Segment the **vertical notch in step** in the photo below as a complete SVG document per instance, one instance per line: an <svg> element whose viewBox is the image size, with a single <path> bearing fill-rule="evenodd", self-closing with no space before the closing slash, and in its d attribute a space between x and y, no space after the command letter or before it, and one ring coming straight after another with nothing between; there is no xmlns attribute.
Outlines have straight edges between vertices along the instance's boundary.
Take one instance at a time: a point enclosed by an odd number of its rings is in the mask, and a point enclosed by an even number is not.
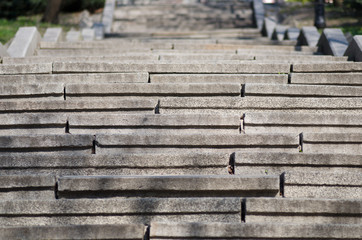
<svg viewBox="0 0 362 240"><path fill-rule="evenodd" d="M58 181L56 181L55 186L54 192L55 196L55 199L59 199L58 188Z"/></svg>
<svg viewBox="0 0 362 240"><path fill-rule="evenodd" d="M64 95L64 100L66 100L66 87L64 87L64 94L63 97Z"/></svg>
<svg viewBox="0 0 362 240"><path fill-rule="evenodd" d="M150 238L150 226L148 225L144 226L146 227L145 230L143 240L149 240Z"/></svg>
<svg viewBox="0 0 362 240"><path fill-rule="evenodd" d="M241 87L241 97L245 97L245 84L242 84Z"/></svg>
<svg viewBox="0 0 362 240"><path fill-rule="evenodd" d="M70 130L69 121L66 122L65 133L70 133Z"/></svg>
<svg viewBox="0 0 362 240"><path fill-rule="evenodd" d="M96 140L96 135L94 135L94 138L92 146L92 154L96 154L96 148L98 144L98 142Z"/></svg>
<svg viewBox="0 0 362 240"><path fill-rule="evenodd" d="M285 191L284 193L285 189L284 190L285 182L285 172L283 172L280 176L280 196L285 197Z"/></svg>
<svg viewBox="0 0 362 240"><path fill-rule="evenodd" d="M230 175L234 175L235 173L235 152L231 154L229 159L229 163L227 169L227 170Z"/></svg>
<svg viewBox="0 0 362 240"><path fill-rule="evenodd" d="M240 121L240 133L244 133L245 135L245 113L244 113L241 118Z"/></svg>
<svg viewBox="0 0 362 240"><path fill-rule="evenodd" d="M290 72L288 75L288 84L291 84L291 77L292 77Z"/></svg>
<svg viewBox="0 0 362 240"><path fill-rule="evenodd" d="M241 201L241 221L245 223L246 221L246 203L247 199L245 198L244 197Z"/></svg>
<svg viewBox="0 0 362 240"><path fill-rule="evenodd" d="M159 107L160 109L160 100L158 100L156 107L155 105L154 113L156 114L160 114Z"/></svg>
<svg viewBox="0 0 362 240"><path fill-rule="evenodd" d="M303 152L303 133L300 133L299 136L299 152Z"/></svg>

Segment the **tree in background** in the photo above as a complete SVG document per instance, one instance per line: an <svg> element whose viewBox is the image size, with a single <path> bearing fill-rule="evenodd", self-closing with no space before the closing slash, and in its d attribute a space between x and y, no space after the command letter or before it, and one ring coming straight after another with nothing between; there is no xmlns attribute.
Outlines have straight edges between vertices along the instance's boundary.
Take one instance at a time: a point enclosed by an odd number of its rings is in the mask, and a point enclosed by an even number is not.
<svg viewBox="0 0 362 240"><path fill-rule="evenodd" d="M60 11L62 2L62 0L48 0L46 9L42 19L43 22L56 23L58 22L58 15Z"/></svg>

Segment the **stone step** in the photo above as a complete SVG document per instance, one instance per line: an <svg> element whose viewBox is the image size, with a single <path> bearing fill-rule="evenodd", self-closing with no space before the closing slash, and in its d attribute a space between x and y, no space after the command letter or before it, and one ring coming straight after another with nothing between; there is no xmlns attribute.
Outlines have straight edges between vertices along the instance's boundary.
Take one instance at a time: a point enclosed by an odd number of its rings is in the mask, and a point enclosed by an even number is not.
<svg viewBox="0 0 362 240"><path fill-rule="evenodd" d="M275 197L279 192L279 176L246 176L235 176L205 175L201 176L193 175L171 176L165 175L163 176L64 176L58 178L58 185L57 194L59 198L88 198L101 197L105 198L116 197L239 197L254 196Z"/></svg>
<svg viewBox="0 0 362 240"><path fill-rule="evenodd" d="M183 61L187 62L192 61L205 61L218 60L222 61L227 60L254 60L255 56L253 55L247 55L227 54L214 54L211 53L207 54L163 54L159 55L159 60L162 61L170 62L177 61Z"/></svg>
<svg viewBox="0 0 362 240"><path fill-rule="evenodd" d="M0 75L4 75L21 74L48 74L52 73L52 64L50 63L44 63L40 64L7 64L0 64Z"/></svg>
<svg viewBox="0 0 362 240"><path fill-rule="evenodd" d="M45 152L49 153L56 152L82 152L91 154L92 152L94 136L90 135L76 135L65 134L61 135L24 135L4 136L0 136L0 154L7 154L11 152L17 153L18 152Z"/></svg>
<svg viewBox="0 0 362 240"><path fill-rule="evenodd" d="M29 113L52 112L70 112L114 112L119 113L120 111L123 113L154 113L157 104L157 100L144 99L132 98L126 99L119 99L113 100L102 99L102 101L96 100L79 100L75 101L53 100L32 101L28 100L24 101L6 101L0 102L0 113Z"/></svg>
<svg viewBox="0 0 362 240"><path fill-rule="evenodd" d="M277 222L281 224L288 223L292 223L299 224L303 223L314 224L362 224L361 215L362 199L355 200L347 199L333 199L297 198L247 198L245 201L245 223L264 223Z"/></svg>
<svg viewBox="0 0 362 240"><path fill-rule="evenodd" d="M64 101L64 85L62 84L46 84L38 85L40 84L18 85L14 86L14 84L8 85L0 85L0 99L8 99L35 98L44 98L63 99Z"/></svg>
<svg viewBox="0 0 362 240"><path fill-rule="evenodd" d="M102 57L120 55L128 54L132 53L132 55L135 54L141 54L139 53L151 55L154 51L155 50L160 50L164 49L167 50L171 50L171 47L169 48L154 49L150 48L136 48L132 49L128 48L114 49L107 48L103 49L51 49L41 49L37 50L37 54L34 56L45 57L53 57L51 56L64 58L69 56L72 57Z"/></svg>
<svg viewBox="0 0 362 240"><path fill-rule="evenodd" d="M70 199L36 200L0 201L0 222L1 226L38 226L45 225L50 226L54 225L58 226L71 225L107 224L149 224L155 221L170 222L230 222L241 223L241 203L240 198L229 197L225 198L213 197L215 198L124 198L102 199Z"/></svg>
<svg viewBox="0 0 362 240"><path fill-rule="evenodd" d="M243 119L243 125L245 133L261 133L265 132L270 133L277 133L281 132L286 133L295 133L297 134L303 132L324 133L351 133L360 132L362 129L362 114L318 114L296 113L270 112L272 113L252 113L246 112Z"/></svg>
<svg viewBox="0 0 362 240"><path fill-rule="evenodd" d="M284 84L288 83L288 74L150 74L150 82L153 83L236 83L240 84L251 83L261 83Z"/></svg>
<svg viewBox="0 0 362 240"><path fill-rule="evenodd" d="M293 98L281 97L250 97L236 98L200 98L190 97L178 98L168 97L160 100L159 109L161 114L201 113L218 113L239 114L245 112L264 112L279 111L297 113L339 113L361 114L362 102L360 98L307 98L297 97Z"/></svg>
<svg viewBox="0 0 362 240"><path fill-rule="evenodd" d="M131 134L113 134L109 135L99 134L96 136L97 146L96 152L100 154L116 152L118 153L125 152L136 153L167 152L181 152L187 150L187 151L208 152L215 152L235 149L244 150L255 150L266 149L271 151L276 150L282 151L297 152L299 144L299 137L294 134L279 134L269 135L265 134L261 135L222 134L175 134L171 133L153 134L144 133L139 135Z"/></svg>
<svg viewBox="0 0 362 240"><path fill-rule="evenodd" d="M254 83L246 83L244 86L244 96L271 96L294 97L349 97L362 97L362 87L350 86L316 86L291 84L287 85L266 84Z"/></svg>
<svg viewBox="0 0 362 240"><path fill-rule="evenodd" d="M291 73L291 83L294 84L300 84L321 85L345 85L358 86L362 86L362 73Z"/></svg>
<svg viewBox="0 0 362 240"><path fill-rule="evenodd" d="M117 40L108 40L99 41L77 42L40 42L40 50L53 49L57 49L61 50L66 49L89 49L87 50L99 49L103 50L106 49L110 50L111 49L116 51L120 49L127 50L125 49L140 48L148 48L161 49L165 48L167 49L171 49L173 45L172 40L168 40L160 42L154 41L149 42L141 41Z"/></svg>
<svg viewBox="0 0 362 240"><path fill-rule="evenodd" d="M260 55L264 56L265 55L278 55L285 56L285 55L290 57L295 56L313 56L313 52L305 51L284 50L274 49L276 50L270 49L264 49L266 50L259 49L261 50L255 49L250 49L244 48L246 49L237 49L236 51L238 55L251 55L253 54L257 56Z"/></svg>
<svg viewBox="0 0 362 240"><path fill-rule="evenodd" d="M293 72L361 72L362 70L362 63L352 62L347 62L345 63L333 63L327 64L319 63L307 64L308 63L301 64L303 63L297 64L293 64Z"/></svg>
<svg viewBox="0 0 362 240"><path fill-rule="evenodd" d="M118 133L127 134L160 133L164 132L169 133L173 132L176 133L222 133L238 133L240 129L241 123L240 115L225 115L203 114L171 115L149 114L145 115L119 114L99 114L95 115L85 114L76 114L69 116L68 121L69 132L73 134L88 133L96 134L101 133Z"/></svg>
<svg viewBox="0 0 362 240"><path fill-rule="evenodd" d="M287 153L257 152L241 152L237 151L233 157L235 174L258 174L256 175L265 174L280 175L284 172L290 172L295 171L303 173L317 172L329 174L338 173L349 175L347 174L359 174L361 170L362 159L362 155L322 153L324 154L298 153Z"/></svg>
<svg viewBox="0 0 362 240"><path fill-rule="evenodd" d="M331 153L354 154L362 154L362 135L359 131L354 133L303 133L303 144L302 146L303 152L310 153Z"/></svg>
<svg viewBox="0 0 362 240"><path fill-rule="evenodd" d="M310 171L306 172L294 171L284 173L283 178L283 196L287 197L308 198L322 198L341 199L345 198L350 199L361 199L362 193L362 185L361 181L362 177L361 168L359 168L359 173L343 172L332 172Z"/></svg>
<svg viewBox="0 0 362 240"><path fill-rule="evenodd" d="M77 63L57 62L53 62L53 73L97 73L108 72L106 73L115 72L136 72L140 71L152 73L289 73L290 69L290 64L264 64L252 63L230 64L133 64L111 63Z"/></svg>
<svg viewBox="0 0 362 240"><path fill-rule="evenodd" d="M36 114L32 113L25 113L23 114L0 114L0 135L8 135L31 134L61 134L66 132L67 117L65 114L53 113L40 113Z"/></svg>
<svg viewBox="0 0 362 240"><path fill-rule="evenodd" d="M300 224L290 223L218 223L179 223L167 222L161 223L153 222L150 227L150 239L154 240L167 239L174 239L178 240L185 239L259 239L284 239L288 240L297 239L349 239L359 239L362 233L360 224L312 224L304 223Z"/></svg>
<svg viewBox="0 0 362 240"><path fill-rule="evenodd" d="M149 74L146 72L137 72L133 73L114 73L92 74L53 74L49 75L43 74L16 75L0 75L0 85L11 85L15 86L22 85L31 85L38 84L36 85L45 84L67 84L86 83L90 84L101 83L147 83L149 79Z"/></svg>
<svg viewBox="0 0 362 240"><path fill-rule="evenodd" d="M95 225L67 225L61 226L56 224L53 226L41 226L7 227L0 227L0 236L4 239L137 239L141 240L144 239L145 234L147 226L140 224L135 224Z"/></svg>
<svg viewBox="0 0 362 240"><path fill-rule="evenodd" d="M268 61L275 62L285 61L294 62L330 62L337 61L335 62L343 61L347 61L347 57L336 57L332 56L312 55L288 55L275 54L271 55L256 55L254 60L258 60L266 62Z"/></svg>
<svg viewBox="0 0 362 240"><path fill-rule="evenodd" d="M55 195L55 187L56 181L55 176L51 175L3 175L3 173L0 177L0 197L2 201L7 200L12 200L42 199L54 199Z"/></svg>
<svg viewBox="0 0 362 240"><path fill-rule="evenodd" d="M229 83L217 84L219 83L211 83L205 84L201 83L187 84L160 84L154 83L150 84L146 83L145 84L139 83L133 84L129 83L119 84L107 84L94 84L90 85L86 84L70 84L66 85L66 95L67 99L90 97L113 97L111 98L128 96L136 96L140 97L151 96L180 96L241 96L241 85L236 83L235 84Z"/></svg>
<svg viewBox="0 0 362 240"><path fill-rule="evenodd" d="M3 175L15 175L32 174L37 175L41 174L72 175L166 175L224 175L228 174L228 167L232 151L226 151L223 153L192 153L186 152L163 154L152 153L148 154L81 154L73 153L48 155L50 154L35 153L29 154L25 153L17 154L0 154L0 173Z"/></svg>

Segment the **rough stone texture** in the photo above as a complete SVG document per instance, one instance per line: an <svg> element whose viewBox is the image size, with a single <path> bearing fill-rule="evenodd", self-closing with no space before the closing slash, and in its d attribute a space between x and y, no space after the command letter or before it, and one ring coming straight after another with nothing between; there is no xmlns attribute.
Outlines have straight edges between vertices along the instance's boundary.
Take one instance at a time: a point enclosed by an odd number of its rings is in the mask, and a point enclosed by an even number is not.
<svg viewBox="0 0 362 240"><path fill-rule="evenodd" d="M194 61L204 61L217 60L221 61L230 60L254 60L254 56L252 55L247 55L227 54L176 54L178 55L172 54L163 54L159 55L159 60L162 61L168 61L166 62L173 61L189 61L193 60Z"/></svg>
<svg viewBox="0 0 362 240"><path fill-rule="evenodd" d="M106 0L105 6L103 10L102 23L104 26L104 30L106 34L111 33L112 26L113 20L114 11L116 2L115 0Z"/></svg>
<svg viewBox="0 0 362 240"><path fill-rule="evenodd" d="M348 56L348 60L351 61L361 62L362 60L362 36L360 35L356 35L358 36L354 36L352 41L349 45L344 54L344 56Z"/></svg>
<svg viewBox="0 0 362 240"><path fill-rule="evenodd" d="M9 85L0 85L0 98L22 98L43 97L64 97L64 86L61 84L43 84L41 85L37 84L34 84L30 85L23 85L19 86Z"/></svg>
<svg viewBox="0 0 362 240"><path fill-rule="evenodd" d="M149 83L141 84L142 83L130 84L125 83L123 84L94 84L90 85L82 84L68 84L66 87L67 96L71 97L94 96L165 96L228 96L240 96L241 92L241 85L229 83L223 84L204 84L200 83L188 84L147 84Z"/></svg>
<svg viewBox="0 0 362 240"><path fill-rule="evenodd" d="M322 199L304 198L300 199L288 198L248 198L246 201L246 222L267 222L273 220L282 223L304 223L308 220L308 223L321 224L327 223L332 224L361 224L361 200Z"/></svg>
<svg viewBox="0 0 362 240"><path fill-rule="evenodd" d="M32 188L43 187L51 188L51 189L55 187L55 176L49 175L4 175L0 176L0 189L4 189L23 188Z"/></svg>
<svg viewBox="0 0 362 240"><path fill-rule="evenodd" d="M10 65L0 65L0 75L22 74L48 74L52 73L52 64L50 63L46 63L42 64L30 64Z"/></svg>
<svg viewBox="0 0 362 240"><path fill-rule="evenodd" d="M338 86L319 86L297 85L282 85L268 84L250 83L246 83L244 87L244 92L245 96L268 96L303 97L362 97L362 88L358 87Z"/></svg>
<svg viewBox="0 0 362 240"><path fill-rule="evenodd" d="M40 74L18 75L0 75L0 80L2 84L7 85L12 85L41 84L55 84L53 83L61 84L72 84L81 83L85 84L104 83L147 83L150 75L146 72L138 72L136 73L115 73L93 74L56 74L48 75Z"/></svg>
<svg viewBox="0 0 362 240"><path fill-rule="evenodd" d="M289 64L263 64L253 63L231 64L133 64L111 63L77 63L57 62L53 62L53 72L58 73L72 73L81 72L85 73L110 72L128 72L145 71L151 73L289 73L290 69Z"/></svg>
<svg viewBox="0 0 362 240"><path fill-rule="evenodd" d="M303 45L311 46L312 47L317 46L318 41L320 37L320 35L316 27L312 26L307 26L309 27L302 27L302 29L298 37L298 42L297 44L298 46Z"/></svg>
<svg viewBox="0 0 362 240"><path fill-rule="evenodd" d="M362 232L359 225L335 224L294 224L286 223L282 224L278 223L265 223L261 224L255 223L157 223L155 222L151 224L150 233L150 239L154 240L159 239L171 238L174 239L202 239L234 239L239 238L246 239L296 239L302 236L306 239L329 239L333 238L348 239L357 239L361 236Z"/></svg>
<svg viewBox="0 0 362 240"><path fill-rule="evenodd" d="M22 227L0 227L0 236L4 239L64 239L136 239L143 240L146 230L146 226L139 224L119 224L117 225L82 225L74 226L70 225L60 226L44 226Z"/></svg>
<svg viewBox="0 0 362 240"><path fill-rule="evenodd" d="M47 28L47 29L42 39L42 42L56 42L60 41L62 34L62 28Z"/></svg>
<svg viewBox="0 0 362 240"><path fill-rule="evenodd" d="M94 29L84 28L81 32L83 40L86 41L93 41L95 38L95 31Z"/></svg>
<svg viewBox="0 0 362 240"><path fill-rule="evenodd" d="M75 112L79 111L86 112L105 112L103 111L112 112L127 111L136 113L138 112L154 112L154 108L157 106L157 101L148 100L142 99L123 99L119 100L104 100L100 101L98 100L92 101L88 100L84 101L80 100L76 101L53 100L43 101L8 101L0 102L0 113L23 112L67 112Z"/></svg>
<svg viewBox="0 0 362 240"><path fill-rule="evenodd" d="M9 56L9 55L6 48L0 43L0 56L1 58Z"/></svg>
<svg viewBox="0 0 362 240"><path fill-rule="evenodd" d="M7 51L10 56L13 57L23 57L30 56L34 55L34 53L41 39L41 37L36 27L20 27L15 36L15 38L10 45Z"/></svg>
<svg viewBox="0 0 362 240"><path fill-rule="evenodd" d="M288 80L288 74L151 74L150 77L151 83L221 83L219 82L226 83L237 83L241 84L250 83L264 83L283 84L287 84Z"/></svg>
<svg viewBox="0 0 362 240"><path fill-rule="evenodd" d="M267 17L265 17L264 20L262 30L262 34L270 39L272 38L272 35L276 26L277 26L277 24L275 20Z"/></svg>
<svg viewBox="0 0 362 240"><path fill-rule="evenodd" d="M300 29L296 28L287 28L285 32L284 39L285 40L292 40L296 41L297 40L300 33Z"/></svg>
<svg viewBox="0 0 362 240"><path fill-rule="evenodd" d="M307 63L314 62L326 62L341 61L345 61L348 59L345 57L323 56L319 55L259 55L255 55L255 60L266 62L270 61L275 62L275 61L280 62L285 62L298 63L303 62Z"/></svg>
<svg viewBox="0 0 362 240"><path fill-rule="evenodd" d="M60 197L69 195L75 197L81 197L88 192L94 192L89 195L102 195L112 190L112 195L117 193L121 196L135 196L139 194L147 194L147 196L166 196L170 197L181 196L185 196L189 195L193 197L211 195L220 197L227 196L247 196L251 194L262 196L275 196L279 191L279 176L225 176L207 175L203 176L191 175L184 175L180 176L87 176L67 176L58 178L58 188Z"/></svg>
<svg viewBox="0 0 362 240"><path fill-rule="evenodd" d="M301 84L322 85L345 85L362 86L362 73L291 73L291 83L294 84Z"/></svg>
<svg viewBox="0 0 362 240"><path fill-rule="evenodd" d="M343 72L361 72L362 70L362 63L354 63L350 62L346 63L341 63L335 62L337 63L324 64L324 63L304 64L293 64L293 72Z"/></svg>
<svg viewBox="0 0 362 240"><path fill-rule="evenodd" d="M67 32L66 37L66 41L69 42L73 42L80 41L81 39L81 32L79 31L71 30ZM38 55L39 55L41 51L38 51Z"/></svg>
<svg viewBox="0 0 362 240"><path fill-rule="evenodd" d="M333 29L327 28L325 29L324 29L322 34L317 44L318 48L318 52L320 52L327 55L339 56L343 56L348 46L348 42L343 33L340 29Z"/></svg>

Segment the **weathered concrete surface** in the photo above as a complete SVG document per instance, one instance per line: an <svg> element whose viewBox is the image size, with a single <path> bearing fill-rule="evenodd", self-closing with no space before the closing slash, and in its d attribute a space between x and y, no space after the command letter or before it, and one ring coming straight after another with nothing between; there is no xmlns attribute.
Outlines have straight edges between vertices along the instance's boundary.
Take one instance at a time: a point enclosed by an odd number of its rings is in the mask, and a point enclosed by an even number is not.
<svg viewBox="0 0 362 240"><path fill-rule="evenodd" d="M250 83L264 83L283 84L287 84L288 80L288 74L151 74L150 79L151 83L237 83L241 84Z"/></svg>
<svg viewBox="0 0 362 240"><path fill-rule="evenodd" d="M350 62L346 63L339 63L335 62L337 63L323 64L325 63L304 64L293 64L293 72L343 72L361 72L362 70L362 63L354 63Z"/></svg>
<svg viewBox="0 0 362 240"><path fill-rule="evenodd" d="M271 38L274 40L283 41L286 30L287 32L287 27L285 26L280 25L276 25L276 26L272 34Z"/></svg>
<svg viewBox="0 0 362 240"><path fill-rule="evenodd" d="M113 20L114 11L116 2L115 0L107 0L105 4L105 6L103 10L102 23L103 24L105 29L104 30L106 34L111 33L112 26Z"/></svg>
<svg viewBox="0 0 362 240"><path fill-rule="evenodd" d="M93 74L54 74L48 75L40 74L18 75L0 75L0 80L2 84L7 85L15 85L38 84L55 84L53 83L62 84L72 84L81 83L85 84L104 83L147 83L150 75L146 72L138 72L136 73L115 73Z"/></svg>
<svg viewBox="0 0 362 240"><path fill-rule="evenodd" d="M290 69L290 64L262 64L258 63L226 64L133 64L111 63L77 63L57 62L53 62L53 72L58 73L77 73L84 72L82 73L113 72L135 72L140 71L152 73L289 73Z"/></svg>
<svg viewBox="0 0 362 240"><path fill-rule="evenodd" d="M344 56L348 56L348 60L351 61L361 62L362 60L362 36L360 35L356 36L354 36L352 41L349 45L344 54Z"/></svg>
<svg viewBox="0 0 362 240"><path fill-rule="evenodd" d="M297 40L300 33L300 29L296 28L287 28L285 32L284 39L285 40L292 40L296 41Z"/></svg>
<svg viewBox="0 0 362 240"><path fill-rule="evenodd" d="M60 41L60 40L62 36L62 28L47 28L47 29L41 41L44 42L56 42Z"/></svg>
<svg viewBox="0 0 362 240"><path fill-rule="evenodd" d="M194 96L240 96L241 92L241 85L229 83L220 84L216 83L210 84L195 83L191 84L159 84L155 83L149 84L147 83L143 84L139 83L133 84L123 83L125 84L94 84L90 85L82 84L68 84L66 87L67 96L71 97L94 96Z"/></svg>
<svg viewBox="0 0 362 240"><path fill-rule="evenodd" d="M97 100L93 101L89 100L84 101L80 100L76 101L53 100L43 101L14 101L0 102L0 113L23 112L70 112L74 111L91 112L102 112L106 111L110 112L115 111L119 114L119 111L140 112L153 112L157 104L157 101L148 100L144 99L131 99L111 100L103 100L101 101Z"/></svg>
<svg viewBox="0 0 362 240"><path fill-rule="evenodd" d="M87 199L65 200L61 199L57 200L39 201L0 201L0 220L1 226L25 226L54 225L58 226L69 225L106 224L142 223L144 224L156 221L167 222L193 222L197 221L206 222L241 222L241 209L240 198L129 198L127 199ZM8 217L1 217L5 215Z"/></svg>
<svg viewBox="0 0 362 240"><path fill-rule="evenodd" d="M29 85L23 85L19 86L9 85L0 85L0 98L18 98L16 99L23 98L46 97L64 97L64 85L62 84L41 84L43 85L36 84L33 84Z"/></svg>
<svg viewBox="0 0 362 240"><path fill-rule="evenodd" d="M20 27L15 36L15 38L10 45L7 51L10 56L13 57L23 57L30 56L34 55L36 49L41 39L41 37L36 27Z"/></svg>
<svg viewBox="0 0 362 240"><path fill-rule="evenodd" d="M298 37L298 41L297 45L305 45L313 47L316 46L320 37L320 35L316 27L312 26L307 26L309 27L302 27L302 29Z"/></svg>
<svg viewBox="0 0 362 240"><path fill-rule="evenodd" d="M266 17L265 17L263 22L262 31L262 35L268 37L270 40L272 37L272 35L274 30L277 25L276 21L273 19Z"/></svg>
<svg viewBox="0 0 362 240"><path fill-rule="evenodd" d="M76 42L81 40L81 32L79 31L71 30L67 32L66 37L65 37L67 42ZM41 50L38 50L38 54L37 54L38 56L40 52L41 54Z"/></svg>
<svg viewBox="0 0 362 240"><path fill-rule="evenodd" d="M155 222L151 224L150 233L150 239L156 240L168 238L177 239L201 239L199 238L208 239L242 239L267 239L271 238L276 239L297 239L302 237L306 239L310 238L327 239L336 238L345 239L355 239L360 237L362 233L360 225L336 224L316 224L270 223L265 223L261 224L255 223L177 223L157 223Z"/></svg>
<svg viewBox="0 0 362 240"><path fill-rule="evenodd" d="M285 61L298 63L299 62L307 62L305 63L314 62L326 62L341 61L345 61L348 59L345 57L323 56L319 55L281 55L277 54L279 55L257 55L255 56L255 60L266 62L270 61L277 62L287 62Z"/></svg>
<svg viewBox="0 0 362 240"><path fill-rule="evenodd" d="M22 74L48 74L52 73L52 64L50 63L45 63L41 64L22 64L18 65L14 64L8 65L3 65L5 64L0 65L0 75Z"/></svg>
<svg viewBox="0 0 362 240"><path fill-rule="evenodd" d="M0 189L10 189L10 190L15 188L19 189L20 188L43 188L54 189L55 187L56 179L55 181L55 176L49 175L3 175L1 176L0 177Z"/></svg>
<svg viewBox="0 0 362 240"><path fill-rule="evenodd" d="M294 84L301 84L322 85L345 85L362 86L362 73L291 73L291 83Z"/></svg>
<svg viewBox="0 0 362 240"><path fill-rule="evenodd" d="M28 174L54 174L66 176L67 175L166 175L181 175L185 174L210 175L215 174L219 175L228 174L227 167L229 165L230 151L226 151L226 153L182 153L158 154L154 153L146 154L75 154L51 155L38 153L30 155L25 153L23 154L15 154L0 155L0 165L2 174L22 174L25 167Z"/></svg>
<svg viewBox="0 0 362 240"><path fill-rule="evenodd" d="M299 223L299 224L307 222L312 224L362 224L361 216L362 200L326 199L303 198L299 199L289 198L246 198L246 217L245 219L247 223L277 221L280 223Z"/></svg>
<svg viewBox="0 0 362 240"><path fill-rule="evenodd" d="M362 97L362 87L335 86L319 86L297 85L283 85L269 84L249 83L244 84L244 92L245 96L274 96L297 97Z"/></svg>
<svg viewBox="0 0 362 240"><path fill-rule="evenodd" d="M348 42L342 31L343 30L337 29L325 28L327 29L324 29L320 38L317 44L318 48L318 52L320 52L327 55L339 56L343 56L348 46Z"/></svg>
<svg viewBox="0 0 362 240"><path fill-rule="evenodd" d="M0 56L1 58L9 56L9 55L6 48L0 43Z"/></svg>
<svg viewBox="0 0 362 240"><path fill-rule="evenodd" d="M74 226L70 225L60 226L44 226L22 227L0 227L0 235L2 239L71 239L136 239L140 240L144 239L144 237L146 230L146 226L139 224L119 224L115 225L82 225Z"/></svg>
<svg viewBox="0 0 362 240"><path fill-rule="evenodd" d="M256 26L259 31L261 31L263 26L264 16L265 12L263 2L262 0L253 0L251 5L253 12L253 22L255 26Z"/></svg>
<svg viewBox="0 0 362 240"><path fill-rule="evenodd" d="M211 54L161 54L158 59L161 61L192 61L190 60L197 61L203 61L218 60L222 61L223 60L252 60L254 59L254 55L247 55L227 54L213 54L209 53Z"/></svg>
<svg viewBox="0 0 362 240"><path fill-rule="evenodd" d="M83 30L82 28L81 34L84 41L93 41L95 38L95 30L93 29L84 28Z"/></svg>

